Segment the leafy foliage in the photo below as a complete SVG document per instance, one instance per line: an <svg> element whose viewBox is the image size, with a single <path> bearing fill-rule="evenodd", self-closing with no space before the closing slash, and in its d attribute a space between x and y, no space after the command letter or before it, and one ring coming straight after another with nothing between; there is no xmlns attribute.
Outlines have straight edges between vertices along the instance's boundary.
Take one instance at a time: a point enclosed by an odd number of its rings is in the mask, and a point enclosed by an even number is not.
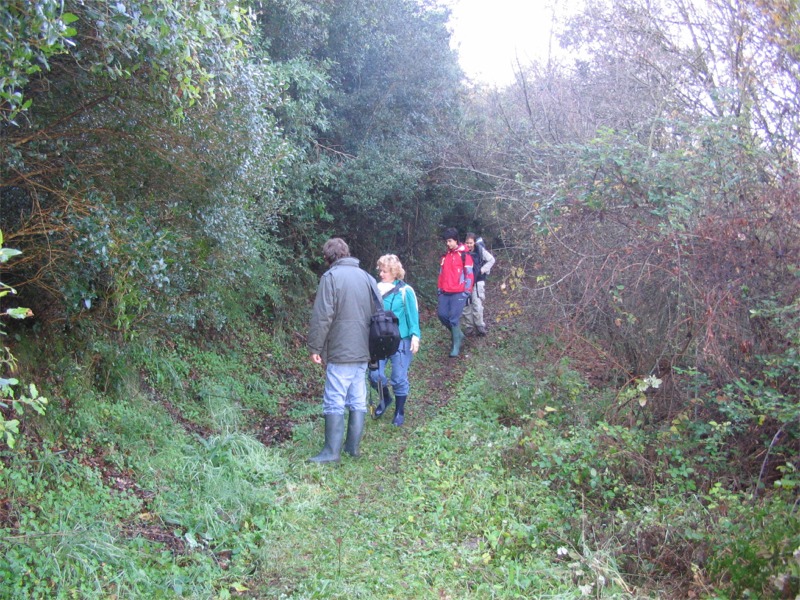
<svg viewBox="0 0 800 600"><path fill-rule="evenodd" d="M563 41L582 51L577 61L528 65L508 90L464 90L447 32L447 10L409 0L157 2L40 1L4 7L0 66L0 226L19 253L2 247L4 316L28 315L8 301L12 287L36 319L7 325L21 363L38 369L37 386L16 387L15 359L4 353L3 434L9 447L0 454L0 567L5 589L18 596L267 597L477 597L701 595L794 595L798 592L796 494L798 486L797 229L795 28L793 6L747 0L696 9L694 2L586 2L586 13L565 25ZM396 252L413 268L422 300L435 285L435 229L444 222L490 234L509 263L495 300L492 339L445 371L435 355L440 330L426 332L410 408L426 416L401 432L374 422L366 439L370 460L324 471L303 461L316 445L320 379L308 368L302 333L321 240L343 234L366 267L380 252ZM17 413L45 407L39 388L56 398L45 420Z"/></svg>
<svg viewBox="0 0 800 600"><path fill-rule="evenodd" d="M58 0L37 0L36 2L12 1L3 8L3 17L0 21L0 84L0 121L4 125L16 125L15 119L20 112L28 111L33 100L24 96L22 92L33 76L49 68L48 60L55 55L66 52L72 43L69 38L78 34L70 25L79 19L75 14L63 12L64 4Z"/></svg>
<svg viewBox="0 0 800 600"><path fill-rule="evenodd" d="M0 364L3 370L0 380L0 441L6 444L10 448L14 448L17 437L20 433L20 422L18 418L6 419L9 414L22 417L26 406L41 415L44 414L48 399L40 395L36 385L31 383L19 394L14 387L20 384L19 380L15 377L6 377L6 372L15 373L17 369L17 363L15 358L8 347L4 346ZM0 313L0 317L8 317L16 319L24 319L34 316L30 309L23 307L8 307ZM20 254L19 250L3 247L3 236L0 230L0 264L5 263L10 259ZM0 281L0 298L17 293L14 289ZM0 327L0 335L5 336L6 332L4 327Z"/></svg>
<svg viewBox="0 0 800 600"><path fill-rule="evenodd" d="M215 79L225 83L227 77L234 74L247 52L247 39L252 23L247 10L236 0L216 2L199 10L182 0L162 0L158 2L124 3L100 0L76 5L78 37L73 57L89 76L104 76L113 80L134 78L149 86L151 93L170 104L179 118L185 108L202 99L214 99L218 93L229 94L230 88L216 86Z"/></svg>
<svg viewBox="0 0 800 600"><path fill-rule="evenodd" d="M408 235L410 215L423 219L415 225L423 232L436 225L427 213L433 198L427 190L436 184L430 175L438 165L448 129L457 117L460 73L446 33L447 13L404 0L369 1L348 0L329 5L325 46L319 49L319 57L332 65L331 78L335 91L330 101L331 127L319 138L322 148L327 149L333 162L331 180L322 191L337 232L354 241L354 250L359 255L374 258L390 249L404 256L412 252L416 239ZM358 234L362 231L374 231L374 240Z"/></svg>
<svg viewBox="0 0 800 600"><path fill-rule="evenodd" d="M761 3L742 3L739 10L713 1L706 12L691 2L633 2L588 2L585 11L567 24L561 41L583 53L572 61L533 64L520 72L516 84L495 94L476 91L477 105L464 125L452 168L467 172L461 179L475 203L488 208L481 215L512 252L529 294L521 303L537 316L541 332L554 333L561 351L552 353L554 371L565 355L575 357L571 365L619 391L599 418L613 426L670 427L707 443L706 467L715 471L727 463L737 465L736 487L755 489L770 485L792 470L797 459L796 341L785 335L795 324L763 317L767 314L793 315L798 288L797 180L785 150L793 126L777 114L772 99L793 89L796 78L781 69L780 82L767 75L769 63L786 52L785 39L762 19L772 11ZM745 70L739 54L728 51L734 38L749 59ZM662 382L640 395L635 386L648 379ZM787 140L772 137L776 131L787 132Z"/></svg>
<svg viewBox="0 0 800 600"><path fill-rule="evenodd" d="M82 318L99 310L112 315L113 325L128 333L141 320L154 318L195 326L205 324L219 328L257 306L281 307L292 286L305 283L303 271L289 273L283 266L295 248L282 242L277 230L282 220L304 214L310 201L307 190L319 173L308 161L311 124L325 123L318 104L325 91L324 75L303 63L280 65L249 59L250 20L239 3L216 4L213 10L196 10L171 2L135 4L82 3L75 9L79 25L74 50L48 75L49 93L31 89L38 104L27 125L10 131L3 176L4 209L1 220L26 255L12 276L15 282L40 288L38 314L65 312L68 318ZM246 300L232 295L234 289L247 290ZM206 276L212 270L220 279Z"/></svg>

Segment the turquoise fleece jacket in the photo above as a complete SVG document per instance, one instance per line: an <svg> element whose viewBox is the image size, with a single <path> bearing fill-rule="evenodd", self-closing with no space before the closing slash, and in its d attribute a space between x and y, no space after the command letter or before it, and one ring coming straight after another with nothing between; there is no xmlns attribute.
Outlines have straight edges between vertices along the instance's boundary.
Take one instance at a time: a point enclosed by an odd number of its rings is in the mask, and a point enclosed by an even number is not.
<svg viewBox="0 0 800 600"><path fill-rule="evenodd" d="M401 338L405 339L415 335L421 339L421 333L419 321L419 312L416 294L411 286L406 284L396 293L391 294L384 299L384 309L393 311L398 317ZM396 285L401 281L395 280L392 285Z"/></svg>

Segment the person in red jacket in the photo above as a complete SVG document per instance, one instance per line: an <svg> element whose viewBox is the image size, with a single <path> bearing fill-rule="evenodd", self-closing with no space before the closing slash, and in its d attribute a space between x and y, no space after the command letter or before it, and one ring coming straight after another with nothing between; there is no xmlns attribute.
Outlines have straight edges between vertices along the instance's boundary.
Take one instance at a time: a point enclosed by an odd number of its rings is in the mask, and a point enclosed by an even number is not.
<svg viewBox="0 0 800 600"><path fill-rule="evenodd" d="M462 313L471 294L474 283L473 260L465 245L458 242L458 231L454 228L447 228L443 233L443 237L447 246L447 252L441 257L437 287L438 301L437 314L440 321L451 333L452 348L449 357L455 357L459 355L464 336L459 324Z"/></svg>

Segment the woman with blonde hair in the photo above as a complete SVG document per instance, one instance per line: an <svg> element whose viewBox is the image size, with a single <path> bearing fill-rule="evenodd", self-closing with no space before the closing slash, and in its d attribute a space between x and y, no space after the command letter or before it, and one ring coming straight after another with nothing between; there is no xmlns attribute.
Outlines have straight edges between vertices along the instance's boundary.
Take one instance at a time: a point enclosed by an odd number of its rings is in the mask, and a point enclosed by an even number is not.
<svg viewBox="0 0 800 600"><path fill-rule="evenodd" d="M381 386L383 393L383 399L376 409L374 418L380 418L393 401L388 387L390 383L395 396L395 414L392 425L399 426L404 425L404 409L410 386L408 376L408 372L414 356L419 349L421 334L417 298L413 288L404 282L405 272L399 258L392 253L380 257L376 263L379 273L378 288L382 295L385 310L390 310L398 317L401 341L397 352L386 360L379 361L377 370L370 370L371 385L376 389ZM384 374L387 361L391 363L391 373L389 378Z"/></svg>

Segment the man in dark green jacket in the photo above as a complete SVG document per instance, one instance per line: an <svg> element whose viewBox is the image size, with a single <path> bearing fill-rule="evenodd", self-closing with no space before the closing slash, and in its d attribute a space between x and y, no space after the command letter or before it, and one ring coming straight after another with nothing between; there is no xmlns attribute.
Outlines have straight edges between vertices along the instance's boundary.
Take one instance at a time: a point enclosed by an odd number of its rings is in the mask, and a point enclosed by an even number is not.
<svg viewBox="0 0 800 600"><path fill-rule="evenodd" d="M344 411L349 410L347 435L343 450L353 456L358 456L367 407L367 395L365 375L370 356L368 335L371 316L375 309L374 298L378 293L375 279L359 266L359 260L350 256L349 247L341 238L332 238L323 245L323 255L330 268L322 275L317 290L311 318L307 343L313 362L326 365L326 377L323 401L323 412L325 420L325 445L320 453L309 460L316 463L338 462L344 436Z"/></svg>

